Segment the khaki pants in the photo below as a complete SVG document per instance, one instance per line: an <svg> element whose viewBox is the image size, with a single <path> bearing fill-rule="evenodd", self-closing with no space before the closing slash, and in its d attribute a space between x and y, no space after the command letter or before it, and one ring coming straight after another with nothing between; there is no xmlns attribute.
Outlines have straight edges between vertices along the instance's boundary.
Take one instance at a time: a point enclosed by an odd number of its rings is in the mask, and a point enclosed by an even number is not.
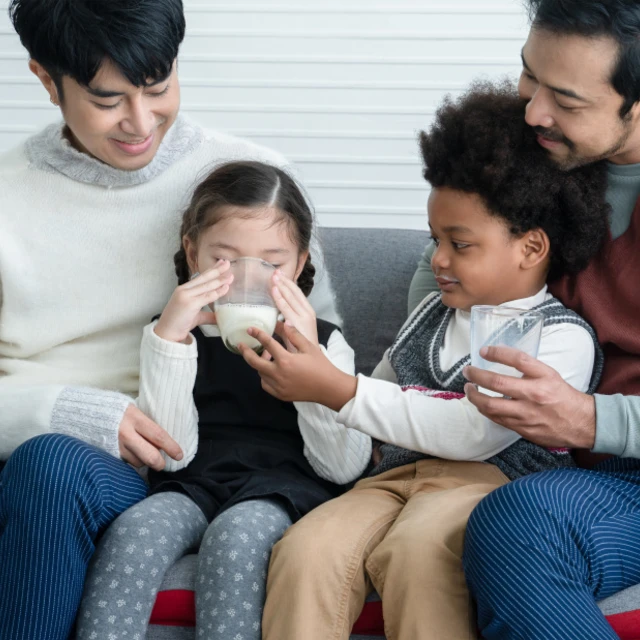
<svg viewBox="0 0 640 640"><path fill-rule="evenodd" d="M387 640L467 640L475 637L475 622L461 564L465 527L470 513L481 499L494 489L509 481L495 465L479 462L459 462L431 459L407 465L361 481L348 493L317 508L289 529L273 550L268 578L267 597L263 619L263 640L347 640L368 594L375 588L382 598Z"/></svg>

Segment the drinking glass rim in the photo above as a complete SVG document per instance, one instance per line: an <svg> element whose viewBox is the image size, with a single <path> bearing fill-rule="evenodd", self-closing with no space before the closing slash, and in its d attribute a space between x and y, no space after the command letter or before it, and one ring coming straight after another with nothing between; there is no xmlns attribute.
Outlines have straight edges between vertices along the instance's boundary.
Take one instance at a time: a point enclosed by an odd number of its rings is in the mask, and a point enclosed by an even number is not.
<svg viewBox="0 0 640 640"><path fill-rule="evenodd" d="M537 316L541 318L544 317L542 313L533 309L529 309L505 305L472 305L471 312L477 310L478 312L485 313L503 310L508 311L518 312L519 315L524 315Z"/></svg>
<svg viewBox="0 0 640 640"><path fill-rule="evenodd" d="M247 256L243 256L230 260L229 259L230 264L234 264L241 261L249 261L258 262L267 267L275 271L276 267L272 264L268 262L263 259L257 257Z"/></svg>

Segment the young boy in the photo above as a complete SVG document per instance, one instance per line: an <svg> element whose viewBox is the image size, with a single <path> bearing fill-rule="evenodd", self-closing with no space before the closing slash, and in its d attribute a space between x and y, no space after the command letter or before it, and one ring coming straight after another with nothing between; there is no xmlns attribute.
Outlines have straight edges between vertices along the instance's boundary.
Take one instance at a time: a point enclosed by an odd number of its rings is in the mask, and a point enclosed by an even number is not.
<svg viewBox="0 0 640 640"><path fill-rule="evenodd" d="M420 134L426 180L433 186L428 205L430 229L437 248L431 263L442 293L429 295L412 314L370 378L349 376L336 370L322 353L289 327L283 331L298 353L289 353L265 335L254 331L274 359L270 363L243 349L245 358L260 372L265 388L281 399L319 402L339 412L338 421L386 443L380 447L373 470L349 492L313 511L287 532L272 554L263 629L265 640L346 640L368 593L374 587L381 596L388 640L455 640L475 637L475 626L461 564L465 524L475 505L491 490L530 473L574 464L567 450L548 450L520 439L517 434L484 418L465 398L463 369L469 362L470 340L469 311L473 305L505 305L541 311L544 323L538 359L555 368L574 388L593 393L602 370L602 355L591 327L547 293L546 279L581 270L605 238L609 208L605 201L605 169L601 164L563 173L548 158L524 120L524 104L509 84L499 86L477 85L456 102L444 102L429 133Z"/></svg>

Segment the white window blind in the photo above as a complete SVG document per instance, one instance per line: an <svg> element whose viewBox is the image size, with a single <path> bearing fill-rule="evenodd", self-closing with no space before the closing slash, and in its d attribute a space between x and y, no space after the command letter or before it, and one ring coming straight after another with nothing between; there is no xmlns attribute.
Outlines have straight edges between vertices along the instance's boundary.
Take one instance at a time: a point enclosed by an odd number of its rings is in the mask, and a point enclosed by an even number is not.
<svg viewBox="0 0 640 640"><path fill-rule="evenodd" d="M346 0L340 4L315 0L260 0L248 1L186 0L187 35L179 56L183 109L204 126L246 137L281 151L296 165L315 206L321 225L426 228L425 206L428 189L422 178L416 138L418 130L429 126L435 109L445 94L458 94L476 77L515 76L520 71L519 54L527 33L527 20L521 0L439 0L399 0L384 3ZM0 151L14 145L59 116L37 80L28 72L27 57L7 17L7 1L0 2Z"/></svg>

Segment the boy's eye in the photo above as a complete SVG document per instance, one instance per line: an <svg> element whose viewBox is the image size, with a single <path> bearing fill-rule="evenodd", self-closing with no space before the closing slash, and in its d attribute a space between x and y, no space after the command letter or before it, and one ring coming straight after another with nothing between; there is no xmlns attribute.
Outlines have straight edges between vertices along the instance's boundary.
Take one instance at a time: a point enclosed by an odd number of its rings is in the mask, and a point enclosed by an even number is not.
<svg viewBox="0 0 640 640"><path fill-rule="evenodd" d="M470 245L466 243L464 243L452 242L453 247L457 250L461 250L469 247Z"/></svg>

